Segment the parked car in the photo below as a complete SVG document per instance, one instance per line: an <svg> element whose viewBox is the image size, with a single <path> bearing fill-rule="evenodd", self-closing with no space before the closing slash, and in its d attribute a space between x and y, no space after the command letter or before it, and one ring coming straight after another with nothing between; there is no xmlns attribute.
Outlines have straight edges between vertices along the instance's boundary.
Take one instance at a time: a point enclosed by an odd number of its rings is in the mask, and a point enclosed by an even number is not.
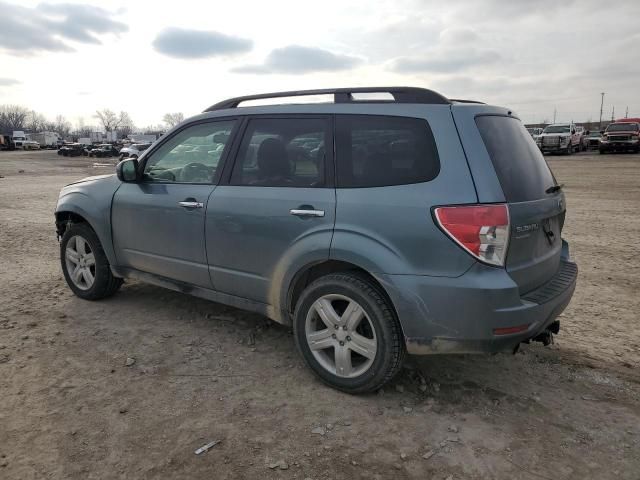
<svg viewBox="0 0 640 480"><path fill-rule="evenodd" d="M100 148L99 145L84 145L83 148L83 153L81 153L85 156L89 156L90 152L95 149Z"/></svg>
<svg viewBox="0 0 640 480"><path fill-rule="evenodd" d="M585 151L587 142L586 141L586 137L587 133L586 129L582 126L576 126L576 134L579 136L578 151Z"/></svg>
<svg viewBox="0 0 640 480"><path fill-rule="evenodd" d="M430 89L406 88L313 90L241 97L220 102L174 128L138 158L119 161L115 175L94 176L62 188L55 211L62 269L69 288L81 299L97 300L114 294L128 277L266 315L277 322L293 326L295 340L307 365L327 384L350 393L368 392L380 388L400 370L405 354L434 354L514 351L522 341L537 340L547 344L560 327L557 318L569 302L575 288L577 268L561 235L565 217L565 197L544 159L519 119L509 109L448 99ZM333 94L336 103L239 107L244 101ZM381 92L395 99L382 103L374 98Z"/></svg>
<svg viewBox="0 0 640 480"><path fill-rule="evenodd" d="M538 145L543 154L550 153L561 153L570 154L581 149L581 138L576 129L576 126L572 123L556 123L546 127L538 139Z"/></svg>
<svg viewBox="0 0 640 480"><path fill-rule="evenodd" d="M15 143L10 135L0 135L0 150L6 150L11 151L15 150Z"/></svg>
<svg viewBox="0 0 640 480"><path fill-rule="evenodd" d="M66 144L58 149L58 155L74 157L75 156L81 156L83 151L83 146L78 143L72 143L70 144Z"/></svg>
<svg viewBox="0 0 640 480"><path fill-rule="evenodd" d="M544 129L540 127L529 127L531 128L527 128L527 130L534 140L536 143L539 137L542 133Z"/></svg>
<svg viewBox="0 0 640 480"><path fill-rule="evenodd" d="M119 152L119 156L120 160L127 158L139 158L142 153L152 145L148 143L144 144L137 143L139 144L132 144L128 146L123 147Z"/></svg>
<svg viewBox="0 0 640 480"><path fill-rule="evenodd" d="M39 143L36 141L27 139L22 141L22 149L25 150L38 150L41 148Z"/></svg>
<svg viewBox="0 0 640 480"><path fill-rule="evenodd" d="M601 154L613 151L631 151L635 153L640 153L640 124L629 122L616 122L608 125L600 141L599 150Z"/></svg>
<svg viewBox="0 0 640 480"><path fill-rule="evenodd" d="M120 155L118 151L112 144L101 144L89 151L89 157L97 157L101 158L106 157L112 157Z"/></svg>
<svg viewBox="0 0 640 480"><path fill-rule="evenodd" d="M586 148L589 150L595 150L599 149L600 145L600 141L602 134L602 132L598 131L591 131L587 134L586 138L586 142L587 144Z"/></svg>

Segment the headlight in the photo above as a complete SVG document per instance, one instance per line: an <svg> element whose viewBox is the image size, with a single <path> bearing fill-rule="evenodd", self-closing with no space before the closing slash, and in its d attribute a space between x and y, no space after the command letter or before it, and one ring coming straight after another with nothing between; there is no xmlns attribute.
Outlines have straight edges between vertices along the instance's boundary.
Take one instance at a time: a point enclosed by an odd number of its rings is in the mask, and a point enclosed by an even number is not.
<svg viewBox="0 0 640 480"><path fill-rule="evenodd" d="M562 137L561 138L561 143L567 143L569 141L569 137L564 136Z"/></svg>

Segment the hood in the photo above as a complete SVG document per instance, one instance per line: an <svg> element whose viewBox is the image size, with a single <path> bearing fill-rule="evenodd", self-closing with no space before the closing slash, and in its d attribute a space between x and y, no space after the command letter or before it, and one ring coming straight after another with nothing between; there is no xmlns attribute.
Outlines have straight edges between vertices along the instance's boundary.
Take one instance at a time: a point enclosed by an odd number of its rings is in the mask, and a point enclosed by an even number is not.
<svg viewBox="0 0 640 480"><path fill-rule="evenodd" d="M638 130L618 130L614 131L606 132L602 135L612 136L610 135L636 135L639 133Z"/></svg>
<svg viewBox="0 0 640 480"><path fill-rule="evenodd" d="M102 179L115 176L115 173L111 174L107 174L94 176L87 177L71 183L67 184L66 186L76 185L82 183L87 183L96 181Z"/></svg>

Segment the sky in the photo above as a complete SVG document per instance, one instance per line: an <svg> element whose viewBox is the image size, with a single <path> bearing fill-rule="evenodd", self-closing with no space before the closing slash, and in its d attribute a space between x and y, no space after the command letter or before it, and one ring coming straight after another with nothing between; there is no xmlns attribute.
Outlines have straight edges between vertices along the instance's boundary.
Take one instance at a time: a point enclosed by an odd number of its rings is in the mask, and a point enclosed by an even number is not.
<svg viewBox="0 0 640 480"><path fill-rule="evenodd" d="M166 112L182 112L188 117L227 97L274 91L357 86L414 86L431 88L451 98L465 98L510 107L527 123L557 120L562 121L599 120L601 92L605 92L604 117L623 117L628 106L630 116L640 117L640 0L433 0L246 1L184 0L177 2L104 0L79 3L29 0L11 1L0 0L0 104L21 104L52 119L61 113L74 124L96 125L95 110L107 108L128 112L138 127L160 124Z"/></svg>

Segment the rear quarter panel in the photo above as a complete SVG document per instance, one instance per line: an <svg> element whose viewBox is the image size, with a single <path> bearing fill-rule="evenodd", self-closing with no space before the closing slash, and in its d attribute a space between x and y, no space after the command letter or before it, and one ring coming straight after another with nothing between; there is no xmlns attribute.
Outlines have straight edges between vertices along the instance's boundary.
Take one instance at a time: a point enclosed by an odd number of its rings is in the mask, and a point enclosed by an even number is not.
<svg viewBox="0 0 640 480"><path fill-rule="evenodd" d="M453 120L449 106L395 105L386 107L378 114L404 116L427 119L434 135L440 159L440 172L436 178L428 182L405 185L365 188L337 188L336 223L330 258L354 263L373 273L442 276L459 276L471 267L475 261L452 241L436 226L431 213L431 208L438 205L476 203L477 198L464 153ZM369 108L366 113L378 113Z"/></svg>

